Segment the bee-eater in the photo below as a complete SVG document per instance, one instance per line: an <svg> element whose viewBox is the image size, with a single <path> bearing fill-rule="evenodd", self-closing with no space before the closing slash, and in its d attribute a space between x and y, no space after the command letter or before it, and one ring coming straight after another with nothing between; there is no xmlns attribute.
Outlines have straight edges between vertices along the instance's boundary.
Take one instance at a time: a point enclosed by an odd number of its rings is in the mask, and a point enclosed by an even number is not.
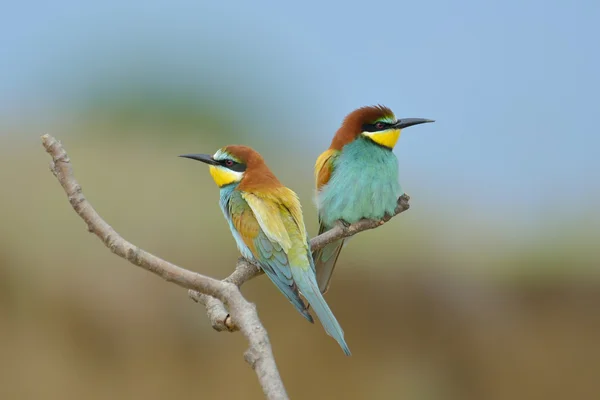
<svg viewBox="0 0 600 400"><path fill-rule="evenodd" d="M315 312L327 333L339 343L346 355L350 355L350 351L344 339L343 331L319 290L315 274L315 268L309 246L300 203L295 192L282 185L265 163L261 155L249 147L232 145L218 150L214 155L198 154L181 155L208 164L211 176L220 189L220 205L241 254L246 258L257 263L271 280L305 318L312 323L313 319L299 293L301 292Z"/></svg>
<svg viewBox="0 0 600 400"><path fill-rule="evenodd" d="M334 137L329 148L319 156L315 164L316 200L320 225L319 234L331 229L338 219L349 225L364 218L380 220L387 214L392 216L397 204L397 200L403 193L398 180L398 165L396 157L392 151L401 134L401 129L415 125L434 121L426 119L414 118L397 119L389 108L379 105L360 108L347 115ZM319 289L324 293L328 290L335 265L345 240L338 240L313 253Z"/></svg>

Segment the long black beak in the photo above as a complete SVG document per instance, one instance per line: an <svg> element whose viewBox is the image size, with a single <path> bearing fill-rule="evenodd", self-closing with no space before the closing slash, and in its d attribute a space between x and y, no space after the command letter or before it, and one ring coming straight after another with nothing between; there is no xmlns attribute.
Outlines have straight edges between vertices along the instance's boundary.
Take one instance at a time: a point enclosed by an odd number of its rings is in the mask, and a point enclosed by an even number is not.
<svg viewBox="0 0 600 400"><path fill-rule="evenodd" d="M415 125L426 123L430 123L435 122L434 120L419 118L405 118L397 121L394 125L394 127L400 129L408 127Z"/></svg>
<svg viewBox="0 0 600 400"><path fill-rule="evenodd" d="M218 163L213 159L211 155L205 154L187 154L183 155L178 156L180 157L187 158L203 162L204 163L211 165L217 165Z"/></svg>

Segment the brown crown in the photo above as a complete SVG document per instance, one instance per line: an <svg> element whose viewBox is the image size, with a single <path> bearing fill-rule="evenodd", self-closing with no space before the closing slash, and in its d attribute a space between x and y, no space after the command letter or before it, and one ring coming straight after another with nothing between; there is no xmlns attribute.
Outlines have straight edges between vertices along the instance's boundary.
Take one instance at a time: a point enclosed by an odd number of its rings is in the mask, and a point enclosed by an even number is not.
<svg viewBox="0 0 600 400"><path fill-rule="evenodd" d="M230 154L246 165L246 170L242 179L238 187L239 190L245 191L269 188L277 187L281 187L282 185L277 178L271 171L266 164L262 156L250 147L239 145L231 145L224 148Z"/></svg>
<svg viewBox="0 0 600 400"><path fill-rule="evenodd" d="M359 108L355 110L346 116L341 126L337 131L330 145L330 149L341 150L343 146L353 141L362 131L363 124L372 123L381 118L394 115L392 111L387 107L380 105L376 106L367 106Z"/></svg>

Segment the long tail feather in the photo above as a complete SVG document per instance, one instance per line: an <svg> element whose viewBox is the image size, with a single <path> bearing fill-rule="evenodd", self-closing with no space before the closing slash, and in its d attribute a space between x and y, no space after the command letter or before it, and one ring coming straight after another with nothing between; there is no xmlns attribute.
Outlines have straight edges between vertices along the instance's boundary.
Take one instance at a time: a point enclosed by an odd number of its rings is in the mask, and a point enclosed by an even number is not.
<svg viewBox="0 0 600 400"><path fill-rule="evenodd" d="M322 248L312 253L316 270L316 277L320 291L324 294L327 292L330 286L333 272L344 243L343 239L331 243ZM327 230L322 224L320 227L319 235Z"/></svg>
<svg viewBox="0 0 600 400"><path fill-rule="evenodd" d="M312 270L299 267L292 267L292 272L294 279L300 291L312 307L317 316L321 322L326 332L337 341L347 356L352 355L344 339L344 332L327 304L320 291Z"/></svg>

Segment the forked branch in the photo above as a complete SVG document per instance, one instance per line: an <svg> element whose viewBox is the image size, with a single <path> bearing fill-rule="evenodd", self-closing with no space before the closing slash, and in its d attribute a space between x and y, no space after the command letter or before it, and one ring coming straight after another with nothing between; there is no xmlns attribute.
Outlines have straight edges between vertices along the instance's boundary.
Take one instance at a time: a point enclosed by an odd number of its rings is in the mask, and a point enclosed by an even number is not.
<svg viewBox="0 0 600 400"><path fill-rule="evenodd" d="M103 220L83 195L81 187L74 177L69 157L59 141L49 135L44 135L41 142L52 159L50 168L65 191L74 210L86 223L89 231L97 235L112 252L134 264L182 287L189 289L189 295L196 301L204 304L213 328L219 331L233 331L240 330L250 345L245 354L245 358L255 371L267 399L288 399L287 395L275 362L267 332L260 321L255 306L243 297L239 288L243 283L263 273L260 269L247 260L240 258L233 273L222 281L184 269L148 253L122 238L110 225ZM363 220L350 225L338 224L331 230L311 239L310 244L314 251L336 240L352 236L362 231L379 227L396 215L409 208L409 196L403 195L398 200L398 205L394 214L379 221Z"/></svg>

